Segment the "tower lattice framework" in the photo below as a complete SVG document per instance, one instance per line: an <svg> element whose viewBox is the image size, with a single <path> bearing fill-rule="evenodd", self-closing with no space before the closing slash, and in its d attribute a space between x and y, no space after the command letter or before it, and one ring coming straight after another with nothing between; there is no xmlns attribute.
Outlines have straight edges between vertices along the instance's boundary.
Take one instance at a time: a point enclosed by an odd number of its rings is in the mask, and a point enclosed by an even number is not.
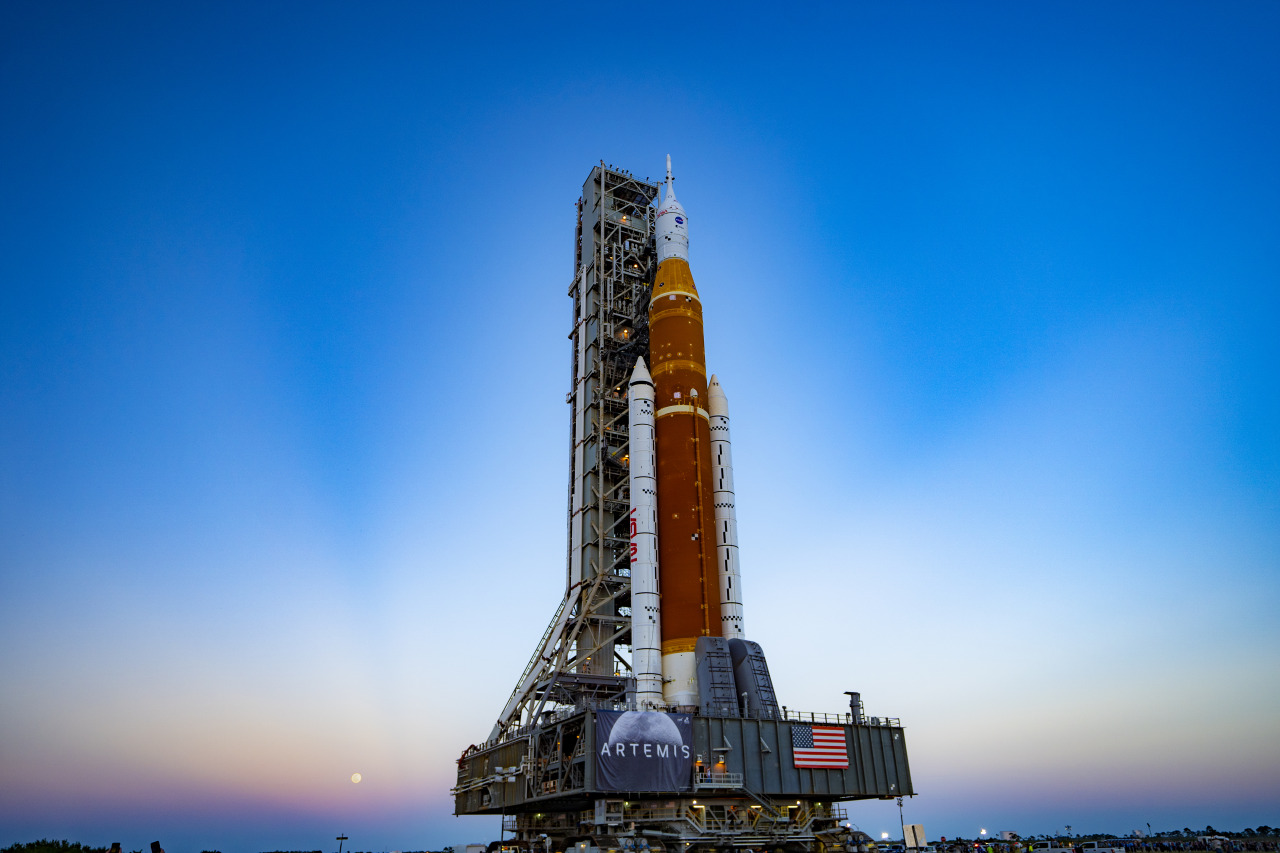
<svg viewBox="0 0 1280 853"><path fill-rule="evenodd" d="M534 721L544 707L621 701L634 684L629 656L619 651L631 643L630 595L627 382L638 357L647 355L650 288L656 263L653 240L658 185L602 163L591 170L577 205L574 276L568 292L573 302L571 384L567 400L571 408L566 583L565 594L494 727L491 739Z"/></svg>

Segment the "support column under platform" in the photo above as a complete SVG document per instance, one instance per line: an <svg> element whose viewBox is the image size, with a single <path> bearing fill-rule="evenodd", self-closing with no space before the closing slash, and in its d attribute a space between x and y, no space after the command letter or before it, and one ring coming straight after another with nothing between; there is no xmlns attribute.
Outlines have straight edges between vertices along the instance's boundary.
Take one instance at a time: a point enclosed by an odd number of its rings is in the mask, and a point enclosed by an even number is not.
<svg viewBox="0 0 1280 853"><path fill-rule="evenodd" d="M781 804L726 794L703 793L697 797L666 800L598 799L591 810L564 813L540 812L504 816L504 831L512 836L507 843L532 851L545 850L549 839L553 851L596 848L602 853L610 850L664 853L682 853L695 847L771 849L782 847L814 851L819 841L829 850L856 850L857 840L842 824L848 819L844 808L829 801L803 801Z"/></svg>

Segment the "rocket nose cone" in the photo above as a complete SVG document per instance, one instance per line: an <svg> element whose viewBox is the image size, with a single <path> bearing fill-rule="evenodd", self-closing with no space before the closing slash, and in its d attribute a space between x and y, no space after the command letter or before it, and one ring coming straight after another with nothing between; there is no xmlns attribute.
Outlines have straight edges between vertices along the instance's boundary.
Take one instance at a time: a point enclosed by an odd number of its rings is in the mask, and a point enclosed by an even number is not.
<svg viewBox="0 0 1280 853"><path fill-rule="evenodd" d="M708 384L708 414L712 416L719 416L728 417L729 412L728 409L727 398L716 376L712 375Z"/></svg>
<svg viewBox="0 0 1280 853"><path fill-rule="evenodd" d="M674 178L672 174L671 161L671 157L668 153L666 160L667 160L667 166L662 207L668 207L675 206L680 207L674 189Z"/></svg>
<svg viewBox="0 0 1280 853"><path fill-rule="evenodd" d="M643 357L639 357L634 368L630 379L629 384L635 384L639 382L652 384L652 378L647 368Z"/></svg>

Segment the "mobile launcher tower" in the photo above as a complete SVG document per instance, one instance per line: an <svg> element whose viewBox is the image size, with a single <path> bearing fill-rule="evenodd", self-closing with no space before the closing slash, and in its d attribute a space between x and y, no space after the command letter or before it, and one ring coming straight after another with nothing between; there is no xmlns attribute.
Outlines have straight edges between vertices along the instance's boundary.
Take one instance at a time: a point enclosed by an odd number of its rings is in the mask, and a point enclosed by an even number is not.
<svg viewBox="0 0 1280 853"><path fill-rule="evenodd" d="M455 814L502 814L504 842L532 853L619 851L853 851L858 843L839 802L913 795L903 729L897 719L864 716L859 694L850 692L849 713L798 713L777 702L762 647L745 637L739 572L727 400L716 378L705 371L702 308L689 265L688 217L674 193L669 157L664 198L655 206L659 186L603 164L592 169L577 206L576 273L569 291L574 308L567 580L563 599L485 743L468 747L458 761Z"/></svg>

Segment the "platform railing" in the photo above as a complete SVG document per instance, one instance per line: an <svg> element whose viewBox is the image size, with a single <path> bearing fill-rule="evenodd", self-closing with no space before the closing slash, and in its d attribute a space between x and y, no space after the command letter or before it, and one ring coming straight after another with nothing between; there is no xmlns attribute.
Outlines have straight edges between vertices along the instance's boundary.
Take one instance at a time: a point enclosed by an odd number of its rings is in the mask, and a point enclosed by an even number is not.
<svg viewBox="0 0 1280 853"><path fill-rule="evenodd" d="M744 774L725 772L723 773L713 773L695 774L694 790L715 789L733 789L742 788L744 783Z"/></svg>
<svg viewBox="0 0 1280 853"><path fill-rule="evenodd" d="M777 711L767 710L751 710L745 713L732 713L727 710L704 714L695 706L671 706L664 708L640 708L638 704L633 702L598 701L584 700L573 706L561 707L552 712L544 713L540 723L507 730L497 738L472 747L467 753L482 752L498 745L523 738L542 727L553 724L588 710L630 711L645 710L665 710L721 719L752 719L835 725L856 725L896 728L902 728L900 718L864 716L856 720L848 713L807 712L790 710L784 707Z"/></svg>
<svg viewBox="0 0 1280 853"><path fill-rule="evenodd" d="M837 714L818 712L806 712L790 710L784 707L778 719L791 722L843 725L857 724L867 726L879 726L895 728L902 728L900 718L886 717L875 717L863 716L855 721L850 713Z"/></svg>

